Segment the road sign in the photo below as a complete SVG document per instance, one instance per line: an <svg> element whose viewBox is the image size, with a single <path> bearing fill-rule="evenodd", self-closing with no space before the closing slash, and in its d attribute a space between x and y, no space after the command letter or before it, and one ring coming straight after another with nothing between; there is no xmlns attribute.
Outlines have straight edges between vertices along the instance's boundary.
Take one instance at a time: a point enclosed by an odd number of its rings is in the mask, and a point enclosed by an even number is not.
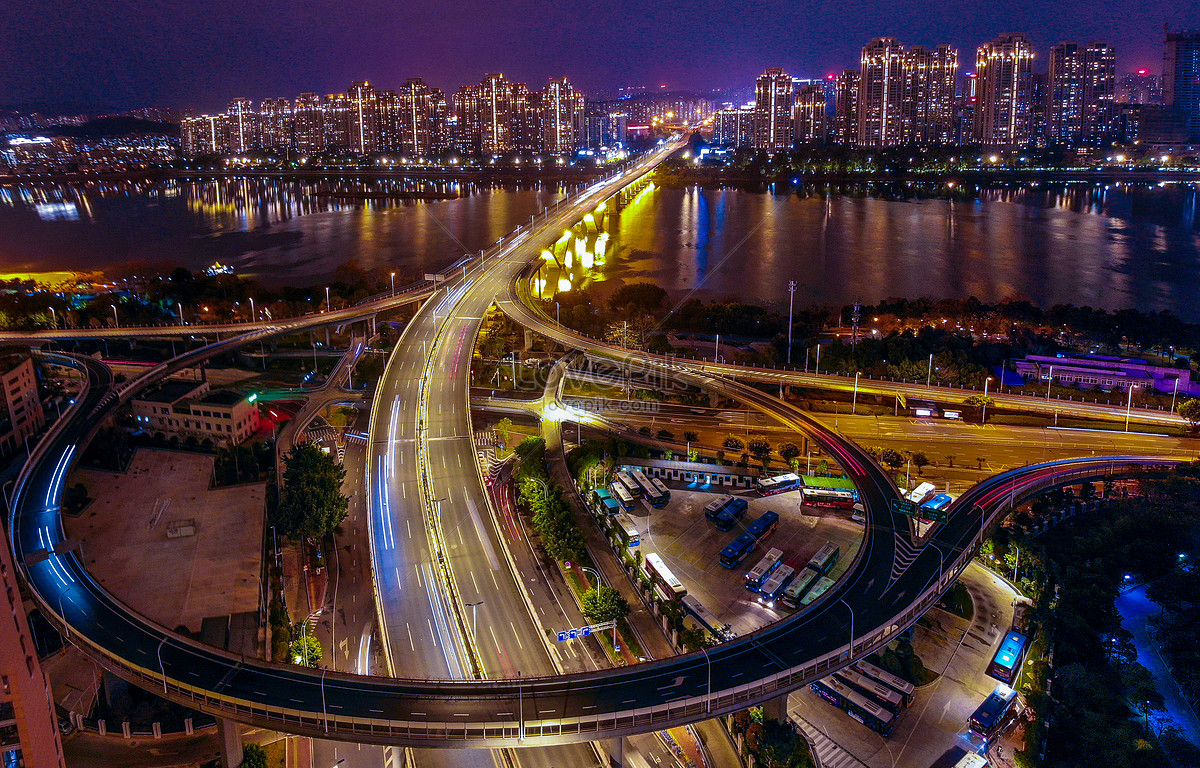
<svg viewBox="0 0 1200 768"><path fill-rule="evenodd" d="M563 631L556 632L557 641L562 642L571 639L576 639L589 636L593 633L613 628L617 623L612 620Z"/></svg>
<svg viewBox="0 0 1200 768"><path fill-rule="evenodd" d="M917 503L903 498L895 498L890 500L890 506L892 514L897 514L911 516L919 516L919 507Z"/></svg>

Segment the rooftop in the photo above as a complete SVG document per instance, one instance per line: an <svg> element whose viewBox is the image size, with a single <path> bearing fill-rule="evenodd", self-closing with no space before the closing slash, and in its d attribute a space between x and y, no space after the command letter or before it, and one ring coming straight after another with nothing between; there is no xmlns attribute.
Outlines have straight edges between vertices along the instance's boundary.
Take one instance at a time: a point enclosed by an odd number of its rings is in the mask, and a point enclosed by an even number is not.
<svg viewBox="0 0 1200 768"><path fill-rule="evenodd" d="M214 390L196 402L202 404L225 406L232 406L246 399L246 396L236 391L230 390Z"/></svg>
<svg viewBox="0 0 1200 768"><path fill-rule="evenodd" d="M173 404L186 397L204 384L202 382L184 381L167 381L155 389L142 395L138 399L149 402L155 402L165 404Z"/></svg>

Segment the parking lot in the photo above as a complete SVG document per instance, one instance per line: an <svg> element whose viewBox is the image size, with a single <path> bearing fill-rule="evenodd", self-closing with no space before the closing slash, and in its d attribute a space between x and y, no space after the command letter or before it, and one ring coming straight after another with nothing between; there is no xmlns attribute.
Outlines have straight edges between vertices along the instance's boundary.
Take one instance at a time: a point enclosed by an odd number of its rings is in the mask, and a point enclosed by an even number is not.
<svg viewBox="0 0 1200 768"><path fill-rule="evenodd" d="M657 552L690 593L737 634L745 634L788 615L791 611L781 605L771 609L758 601L758 594L745 589L744 576L772 546L783 551L782 561L799 570L827 540L841 547L841 556L830 574L836 581L853 560L862 542L863 524L849 520L849 511L801 507L799 493L794 491L763 498L755 492L736 492L748 500L749 508L744 518L730 531L720 532L704 515L704 505L721 494L685 488L670 483L671 499L664 508L654 509L641 499L630 514L641 533L642 553ZM719 563L719 553L752 521L768 509L780 514L779 528L735 569L727 569Z"/></svg>

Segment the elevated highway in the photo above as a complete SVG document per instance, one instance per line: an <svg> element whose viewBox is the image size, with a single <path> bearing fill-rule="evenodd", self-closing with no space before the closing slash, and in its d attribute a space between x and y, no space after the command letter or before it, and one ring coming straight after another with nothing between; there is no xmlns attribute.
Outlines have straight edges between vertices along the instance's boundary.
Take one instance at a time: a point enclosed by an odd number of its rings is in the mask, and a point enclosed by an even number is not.
<svg viewBox="0 0 1200 768"><path fill-rule="evenodd" d="M166 375L157 369L118 390L107 367L87 358L57 357L86 371L88 383L75 405L41 442L17 483L10 525L15 557L44 612L75 644L116 674L195 709L275 730L358 742L435 747L506 747L554 745L634 734L694 722L776 698L879 648L924 613L966 565L988 526L1012 504L1057 485L1162 468L1169 460L1140 457L1084 459L1027 467L991 479L958 500L948 524L938 527L926 544L914 545L907 535L907 520L892 517L887 503L896 493L891 481L856 447L758 390L686 366L575 337L517 302L507 291L525 264L538 255L542 232L532 233L498 251L492 268L479 268L444 289L465 296L501 297L505 311L565 344L741 398L818 441L858 482L870 516L865 542L843 581L817 604L782 621L709 650L629 667L566 675L457 680L372 677L278 665L230 654L192 641L144 618L109 594L90 577L63 535L59 507L65 478L95 428L138 388ZM448 342L412 375L427 380L431 371L441 374L470 341L464 333L437 334ZM417 391L425 412L403 440L435 440L438 425L429 415L437 395ZM430 307L430 323L448 323L448 318ZM589 191L601 198L607 191L600 185ZM219 344L246 343L245 336ZM181 368L194 359L171 361Z"/></svg>

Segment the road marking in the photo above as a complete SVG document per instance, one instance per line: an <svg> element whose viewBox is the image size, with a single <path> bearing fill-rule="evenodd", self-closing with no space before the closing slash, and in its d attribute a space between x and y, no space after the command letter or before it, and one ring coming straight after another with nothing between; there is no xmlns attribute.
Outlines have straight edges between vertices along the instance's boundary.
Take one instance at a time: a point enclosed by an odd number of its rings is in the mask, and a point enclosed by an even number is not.
<svg viewBox="0 0 1200 768"><path fill-rule="evenodd" d="M432 625L431 619L427 617L427 621L432 638L436 646L437 643L437 638Z"/></svg>
<svg viewBox="0 0 1200 768"><path fill-rule="evenodd" d="M403 585L399 571L398 565L394 570L395 570L396 581L399 589L401 590L403 589Z"/></svg>
<svg viewBox="0 0 1200 768"><path fill-rule="evenodd" d="M515 638L518 643L519 647L523 648L523 643L521 642L520 635L516 629L515 624L510 620L510 626L512 628Z"/></svg>
<svg viewBox="0 0 1200 768"><path fill-rule="evenodd" d="M406 626L408 633L410 644L411 650L415 652L415 644L414 642L410 624L406 621Z"/></svg>

